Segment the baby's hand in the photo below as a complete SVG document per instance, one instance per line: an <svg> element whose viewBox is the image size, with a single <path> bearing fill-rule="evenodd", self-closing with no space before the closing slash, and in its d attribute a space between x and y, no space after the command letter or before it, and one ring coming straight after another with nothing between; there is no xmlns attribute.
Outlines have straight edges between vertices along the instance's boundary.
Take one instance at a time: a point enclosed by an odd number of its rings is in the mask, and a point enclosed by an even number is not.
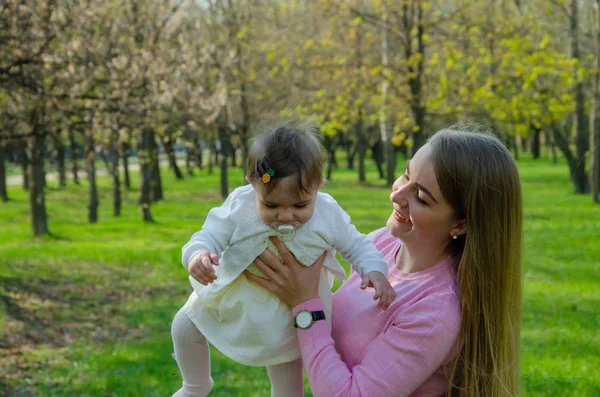
<svg viewBox="0 0 600 397"><path fill-rule="evenodd" d="M212 283L217 279L213 266L219 266L219 260L217 255L208 251L201 251L193 256L188 265L188 271L191 276L204 286Z"/></svg>
<svg viewBox="0 0 600 397"><path fill-rule="evenodd" d="M377 271L373 271L362 276L361 290L370 287L375 289L375 295L373 296L373 300L379 299L378 308L385 310L389 307L396 297L396 293L392 286L383 273Z"/></svg>

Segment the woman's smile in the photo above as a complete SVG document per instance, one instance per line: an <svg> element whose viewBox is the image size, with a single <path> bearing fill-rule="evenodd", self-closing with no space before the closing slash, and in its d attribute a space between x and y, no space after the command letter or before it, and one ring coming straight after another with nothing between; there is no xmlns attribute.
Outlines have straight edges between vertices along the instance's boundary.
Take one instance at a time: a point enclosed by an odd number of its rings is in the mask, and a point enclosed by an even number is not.
<svg viewBox="0 0 600 397"><path fill-rule="evenodd" d="M412 222L408 219L403 216L396 210L394 210L393 213L394 217L397 221L401 223L412 224Z"/></svg>

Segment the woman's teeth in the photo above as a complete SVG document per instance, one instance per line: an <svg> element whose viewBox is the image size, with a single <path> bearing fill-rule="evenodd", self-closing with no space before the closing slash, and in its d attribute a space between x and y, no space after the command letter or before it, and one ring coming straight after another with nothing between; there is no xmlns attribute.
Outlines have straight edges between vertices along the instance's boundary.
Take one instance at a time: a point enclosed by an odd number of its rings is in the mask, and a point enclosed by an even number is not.
<svg viewBox="0 0 600 397"><path fill-rule="evenodd" d="M406 218L396 211L394 209L394 213L398 219L407 223L413 223L408 219Z"/></svg>

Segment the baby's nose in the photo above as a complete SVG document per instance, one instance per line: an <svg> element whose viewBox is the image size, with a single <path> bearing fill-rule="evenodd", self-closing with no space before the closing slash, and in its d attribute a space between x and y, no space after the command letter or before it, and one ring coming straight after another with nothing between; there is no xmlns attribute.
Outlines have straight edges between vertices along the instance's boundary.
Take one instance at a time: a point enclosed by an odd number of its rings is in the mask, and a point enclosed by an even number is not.
<svg viewBox="0 0 600 397"><path fill-rule="evenodd" d="M286 211L288 210L279 212L278 217L278 221L285 223L290 222L294 220L294 216L292 211Z"/></svg>

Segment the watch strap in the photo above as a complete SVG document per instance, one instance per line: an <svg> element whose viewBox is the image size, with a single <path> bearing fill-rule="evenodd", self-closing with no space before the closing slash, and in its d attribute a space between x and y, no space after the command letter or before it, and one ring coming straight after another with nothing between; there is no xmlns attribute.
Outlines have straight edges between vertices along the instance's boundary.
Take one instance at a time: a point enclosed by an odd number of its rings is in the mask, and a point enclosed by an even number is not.
<svg viewBox="0 0 600 397"><path fill-rule="evenodd" d="M326 318L325 314L323 310L320 310L316 311L311 311L313 322L320 320L325 320Z"/></svg>

